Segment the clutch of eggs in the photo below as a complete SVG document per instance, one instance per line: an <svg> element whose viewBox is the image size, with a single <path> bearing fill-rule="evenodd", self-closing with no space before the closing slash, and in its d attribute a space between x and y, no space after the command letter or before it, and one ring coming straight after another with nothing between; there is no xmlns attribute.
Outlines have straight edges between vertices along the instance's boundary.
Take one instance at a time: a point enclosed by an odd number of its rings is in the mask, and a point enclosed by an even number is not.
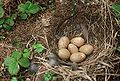
<svg viewBox="0 0 120 81"><path fill-rule="evenodd" d="M69 60L73 62L80 62L84 61L87 57L85 56L92 54L93 50L94 50L93 46L89 44L85 44L85 40L81 37L75 37L70 40L69 39L68 37L64 36L60 38L58 42L58 46L59 50L58 55L62 60Z"/></svg>

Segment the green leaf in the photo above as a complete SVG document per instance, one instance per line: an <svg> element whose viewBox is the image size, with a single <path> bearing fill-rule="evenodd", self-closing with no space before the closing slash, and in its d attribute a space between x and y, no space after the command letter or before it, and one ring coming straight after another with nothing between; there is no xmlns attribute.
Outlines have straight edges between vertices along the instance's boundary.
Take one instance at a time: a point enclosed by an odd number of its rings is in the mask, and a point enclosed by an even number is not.
<svg viewBox="0 0 120 81"><path fill-rule="evenodd" d="M3 8L1 6L0 9L0 18L2 18L3 17L5 12Z"/></svg>
<svg viewBox="0 0 120 81"><path fill-rule="evenodd" d="M44 81L53 81L54 75L54 73L50 72L48 72L44 74Z"/></svg>
<svg viewBox="0 0 120 81"><path fill-rule="evenodd" d="M14 20L9 18L5 20L5 23L10 26L13 26L14 24Z"/></svg>
<svg viewBox="0 0 120 81"><path fill-rule="evenodd" d="M9 73L12 75L17 75L18 72L20 68L18 64L18 62L13 62L15 63L10 64L8 68Z"/></svg>
<svg viewBox="0 0 120 81"><path fill-rule="evenodd" d="M16 77L12 77L11 81L17 81L17 78Z"/></svg>
<svg viewBox="0 0 120 81"><path fill-rule="evenodd" d="M12 14L10 18L12 20L14 20L16 16L16 14Z"/></svg>
<svg viewBox="0 0 120 81"><path fill-rule="evenodd" d="M25 13L26 7L25 9L25 4L22 3L18 5L18 8L19 12Z"/></svg>
<svg viewBox="0 0 120 81"><path fill-rule="evenodd" d="M24 4L26 9L27 11L30 5L31 7L32 3L29 1L28 1Z"/></svg>
<svg viewBox="0 0 120 81"><path fill-rule="evenodd" d="M9 65L14 63L15 62L17 61L12 57L8 57L4 59L4 63L6 66L10 66Z"/></svg>
<svg viewBox="0 0 120 81"><path fill-rule="evenodd" d="M24 81L24 79L20 79L20 81Z"/></svg>
<svg viewBox="0 0 120 81"><path fill-rule="evenodd" d="M23 58L23 57L19 60L19 64L23 67L25 68L29 67L30 63L29 59L27 58Z"/></svg>
<svg viewBox="0 0 120 81"><path fill-rule="evenodd" d="M23 54L24 59L25 58L29 58L30 56L30 54L29 49L25 48L27 49L24 49Z"/></svg>
<svg viewBox="0 0 120 81"><path fill-rule="evenodd" d="M18 5L18 8L19 12L25 13L28 8L32 3L29 1L28 1L24 4L22 3Z"/></svg>
<svg viewBox="0 0 120 81"><path fill-rule="evenodd" d="M39 4L32 4L28 7L28 11L25 13L29 13L33 14L37 13L40 9L38 5Z"/></svg>
<svg viewBox="0 0 120 81"><path fill-rule="evenodd" d="M120 12L120 4L118 4L114 3L113 5L112 3L112 9L118 12L119 14Z"/></svg>
<svg viewBox="0 0 120 81"><path fill-rule="evenodd" d="M25 13L21 13L20 16L21 19L27 19L28 15Z"/></svg>
<svg viewBox="0 0 120 81"><path fill-rule="evenodd" d="M3 0L0 0L0 7L4 6L3 5Z"/></svg>
<svg viewBox="0 0 120 81"><path fill-rule="evenodd" d="M4 23L4 19L0 19L0 25L2 25Z"/></svg>
<svg viewBox="0 0 120 81"><path fill-rule="evenodd" d="M34 44L33 47L35 50L35 51L39 53L43 51L44 50L44 46L43 48L42 44Z"/></svg>
<svg viewBox="0 0 120 81"><path fill-rule="evenodd" d="M120 45L117 49L117 51L119 51L120 53Z"/></svg>
<svg viewBox="0 0 120 81"><path fill-rule="evenodd" d="M3 24L3 26L7 32L8 31L11 30L12 27L6 24Z"/></svg>
<svg viewBox="0 0 120 81"><path fill-rule="evenodd" d="M16 59L17 60L19 60L21 57L21 53L18 51L14 51L11 56L12 57Z"/></svg>
<svg viewBox="0 0 120 81"><path fill-rule="evenodd" d="M0 25L0 29L2 29L2 27L4 26Z"/></svg>
<svg viewBox="0 0 120 81"><path fill-rule="evenodd" d="M116 3L113 3L112 6L113 15L116 17L119 17L120 15L120 4Z"/></svg>

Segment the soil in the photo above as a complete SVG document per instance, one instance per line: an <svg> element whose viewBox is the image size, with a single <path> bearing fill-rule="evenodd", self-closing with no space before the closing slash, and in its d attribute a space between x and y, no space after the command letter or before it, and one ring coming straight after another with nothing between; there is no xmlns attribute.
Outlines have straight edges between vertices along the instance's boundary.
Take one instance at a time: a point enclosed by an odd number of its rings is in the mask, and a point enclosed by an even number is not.
<svg viewBox="0 0 120 81"><path fill-rule="evenodd" d="M100 7L102 6L100 5L98 5L96 1L93 5L89 5L88 7L90 7L88 11L89 12L85 12L87 8L86 6L88 6L85 4L92 4L92 1L84 3L83 3L79 0L55 0L54 5L55 5L55 9L47 9L44 11L34 15L26 20L24 21L20 20L19 17L16 21L15 26L12 31L6 32L4 31L0 33L0 35L4 35L5 37L5 39L1 40L0 43L0 64L1 70L0 68L1 73L3 72L4 76L0 78L0 81L10 81L11 76L7 73L3 65L4 58L10 55L13 50L18 49L22 51L25 47L30 47L33 42L36 41L38 41L48 48L48 44L50 47L51 51L53 51L57 49L57 46L55 45L60 37L65 35L71 38L75 36L79 36L79 35L75 33L81 32L81 30L78 26L82 23L87 27L88 21L86 24L85 19L90 19L90 14L88 13L94 13L94 15L92 15L92 22L88 23L91 24L98 20L99 16L99 15L97 14L101 12L95 10ZM95 75L91 75L92 78L96 78L97 79L92 81L120 81L120 57L118 52L115 52L115 55L111 56L112 57L106 60L106 61L113 64L113 68L111 68L107 67L107 72L108 70L110 74L105 74L105 70L106 70L104 67L96 70L102 70ZM31 79L30 81L45 81L42 79L43 75L37 76L37 78L39 80L34 80L34 79L36 76L32 76L29 72L27 72L23 69L20 74L23 74L21 75ZM36 1L41 3L47 5L49 0L36 0ZM16 8L12 4L15 4L13 0L13 1L7 3L6 5L9 3L10 5L9 7L13 9ZM82 78L81 80L76 78L76 80L70 80L73 81L89 81ZM94 66L92 70L90 71L91 73L89 74L92 74L98 66ZM27 46L28 43L31 39L35 39L31 43ZM46 36L48 40L48 43L45 42L47 41L43 38L41 38ZM60 78L59 77L57 81L64 81L64 80ZM116 39L116 43L120 44L119 43L119 39ZM15 2L18 4L18 1L22 2L21 1L23 0L19 0ZM119 31L118 27L117 29L116 27L116 31ZM43 72L46 69L42 69ZM73 5L76 3L78 5ZM9 11L11 10L7 10L5 11ZM31 58L34 59L34 57ZM114 57L114 61L113 59Z"/></svg>

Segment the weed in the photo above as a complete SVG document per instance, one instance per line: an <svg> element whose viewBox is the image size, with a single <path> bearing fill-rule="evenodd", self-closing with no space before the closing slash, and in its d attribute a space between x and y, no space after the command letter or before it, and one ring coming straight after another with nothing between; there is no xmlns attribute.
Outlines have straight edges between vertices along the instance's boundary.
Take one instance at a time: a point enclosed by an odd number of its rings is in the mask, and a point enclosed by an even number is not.
<svg viewBox="0 0 120 81"><path fill-rule="evenodd" d="M48 71L50 72L45 73L43 79L44 77L44 81L55 81L55 73Z"/></svg>
<svg viewBox="0 0 120 81"><path fill-rule="evenodd" d="M15 14L10 15L12 16L6 18L6 17L0 19L0 29L4 28L6 31L9 31L14 25Z"/></svg>
<svg viewBox="0 0 120 81"><path fill-rule="evenodd" d="M39 5L37 3L33 3L29 1L28 1L24 4L22 3L18 5L18 9L20 18L23 19L27 19L29 15L30 17L32 13L33 14L37 13L40 9Z"/></svg>
<svg viewBox="0 0 120 81"><path fill-rule="evenodd" d="M40 53L45 49L42 45L42 44L37 43L33 45L33 49L38 53Z"/></svg>
<svg viewBox="0 0 120 81"><path fill-rule="evenodd" d="M28 68L30 64L29 58L28 58L30 55L29 56L30 53L25 54L26 49L25 48L23 54L20 53L22 52L16 51L12 52L12 55L7 57L6 59L5 57L4 63L6 67L7 67L10 74L12 75L16 75L20 69L20 65L21 66L25 68ZM23 55L24 53L24 57ZM28 50L27 51L28 53ZM27 57L27 58L26 58L26 57Z"/></svg>

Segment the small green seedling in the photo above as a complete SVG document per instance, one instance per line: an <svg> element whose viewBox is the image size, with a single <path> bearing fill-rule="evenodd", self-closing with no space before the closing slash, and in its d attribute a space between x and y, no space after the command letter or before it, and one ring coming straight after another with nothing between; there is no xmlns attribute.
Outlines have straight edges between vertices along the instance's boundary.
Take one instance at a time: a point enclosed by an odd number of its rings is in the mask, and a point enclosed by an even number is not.
<svg viewBox="0 0 120 81"><path fill-rule="evenodd" d="M24 4L22 3L18 5L18 9L20 18L23 19L27 19L29 15L30 17L32 13L33 14L37 13L40 9L39 5L37 3L33 3L29 1L28 1Z"/></svg>
<svg viewBox="0 0 120 81"><path fill-rule="evenodd" d="M19 71L20 70L20 65L21 67L28 68L30 64L30 62L28 56L31 56L27 54L27 55L25 54L26 52L25 51L28 49L25 49L23 54L21 54L21 52L18 51L15 51L12 53L12 55L6 58L5 58L4 63L8 70L11 75L16 75ZM23 55L24 54L24 56ZM27 51L28 52L28 51ZM30 53L29 53L30 54ZM27 57L27 58L26 58Z"/></svg>
<svg viewBox="0 0 120 81"><path fill-rule="evenodd" d="M55 77L55 73L48 71L50 72L45 73L43 77L44 79L44 81L55 81L56 80Z"/></svg>
<svg viewBox="0 0 120 81"><path fill-rule="evenodd" d="M42 44L37 43L33 45L33 49L38 53L44 52L42 51L45 49L43 45L42 47Z"/></svg>
<svg viewBox="0 0 120 81"><path fill-rule="evenodd" d="M16 77L12 77L11 81L18 81Z"/></svg>

